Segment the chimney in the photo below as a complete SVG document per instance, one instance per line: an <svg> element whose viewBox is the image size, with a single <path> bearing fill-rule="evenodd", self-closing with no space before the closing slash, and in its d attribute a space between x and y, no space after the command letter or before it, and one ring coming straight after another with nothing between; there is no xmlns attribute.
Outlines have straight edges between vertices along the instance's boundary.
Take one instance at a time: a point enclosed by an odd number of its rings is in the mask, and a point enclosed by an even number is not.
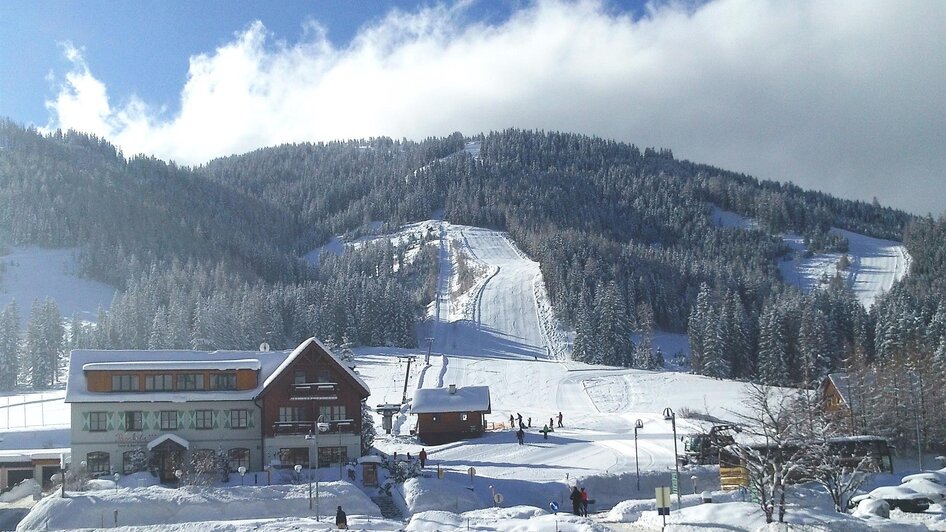
<svg viewBox="0 0 946 532"><path fill-rule="evenodd" d="M456 384L450 384L448 387L449 394L455 394L457 389Z"/></svg>

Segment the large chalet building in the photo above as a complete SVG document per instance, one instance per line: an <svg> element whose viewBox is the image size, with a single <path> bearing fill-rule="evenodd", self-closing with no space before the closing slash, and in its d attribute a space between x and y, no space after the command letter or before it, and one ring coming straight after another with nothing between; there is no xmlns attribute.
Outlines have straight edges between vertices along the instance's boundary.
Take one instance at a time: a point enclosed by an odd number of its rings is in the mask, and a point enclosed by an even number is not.
<svg viewBox="0 0 946 532"><path fill-rule="evenodd" d="M288 467L318 463L322 467L362 456L362 403L370 394L368 386L351 368L317 340L311 337L292 351L267 352L203 351L143 351L77 350L72 352L65 402L71 405L71 442L72 468L82 463L90 474L130 473L143 456L162 481L174 481L174 470L200 454L226 454L230 470L261 471L265 466Z"/></svg>

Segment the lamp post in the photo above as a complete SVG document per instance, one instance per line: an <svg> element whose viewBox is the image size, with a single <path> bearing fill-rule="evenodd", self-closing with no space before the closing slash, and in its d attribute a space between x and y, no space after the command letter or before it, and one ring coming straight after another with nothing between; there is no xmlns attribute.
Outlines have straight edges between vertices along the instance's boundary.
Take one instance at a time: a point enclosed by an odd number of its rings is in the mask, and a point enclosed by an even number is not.
<svg viewBox="0 0 946 532"><path fill-rule="evenodd" d="M640 491L640 473L639 466L638 443L637 439L638 437L638 429L643 428L643 422L641 419L637 419L635 423L634 431L635 453L635 460L637 480L637 491Z"/></svg>
<svg viewBox="0 0 946 532"><path fill-rule="evenodd" d="M116 491L118 490L119 486L120 474L116 472L113 476L113 477L115 483L115 487Z"/></svg>
<svg viewBox="0 0 946 532"><path fill-rule="evenodd" d="M679 461L677 451L677 439L675 423L675 414L671 408L668 407L663 410L664 419L671 422L672 426L674 446L674 454L673 458L677 483L676 489L677 495L678 509L681 509L681 503L679 485Z"/></svg>
<svg viewBox="0 0 946 532"><path fill-rule="evenodd" d="M312 509L312 460L314 457L315 463L315 500L316 520L320 519L319 496L319 486L318 439L319 433L329 430L329 424L323 421L323 416L319 416L317 420L314 424L314 431L304 437L305 439L314 443L314 452L310 449L310 478L309 501L309 508Z"/></svg>
<svg viewBox="0 0 946 532"><path fill-rule="evenodd" d="M245 474L247 470L245 466L239 466L238 469L238 473L240 474L241 478L241 486L245 485L244 484L244 480Z"/></svg>
<svg viewBox="0 0 946 532"><path fill-rule="evenodd" d="M177 480L178 484L178 488L180 488L180 483L183 473L182 469L178 469L174 471L174 474Z"/></svg>

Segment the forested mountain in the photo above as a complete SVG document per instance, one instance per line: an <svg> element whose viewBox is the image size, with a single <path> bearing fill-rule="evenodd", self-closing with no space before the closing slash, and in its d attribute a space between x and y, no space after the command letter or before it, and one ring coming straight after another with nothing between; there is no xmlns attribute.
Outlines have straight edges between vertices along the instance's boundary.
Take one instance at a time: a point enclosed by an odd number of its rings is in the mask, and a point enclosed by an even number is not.
<svg viewBox="0 0 946 532"><path fill-rule="evenodd" d="M690 334L693 371L715 376L756 379L778 384L812 383L834 369L886 357L895 345L918 344L908 338L943 317L943 221L919 219L875 203L849 201L674 158L671 152L567 133L508 130L466 139L460 133L418 142L381 138L272 147L186 169L145 156L127 159L109 143L77 132L45 135L9 122L0 123L0 238L4 243L79 247L83 272L123 289L110 310L103 310L96 328L76 324L72 345L107 347L253 348L263 340L278 348L294 345L300 337L315 333L334 343L415 345L414 321L433 294L436 264L434 251L421 240L396 247L384 242L310 266L297 258L337 234L359 237L381 220L384 231L440 213L451 222L506 230L541 266L552 302L561 320L576 330L574 355L589 362L641 367L657 366L661 358L646 341L632 345L631 332L649 334L655 327ZM808 295L786 285L780 277L776 262L789 251L775 233L787 230L804 235L811 251L846 250L846 243L831 226L891 240L903 238L915 260L911 276L868 311L839 283ZM721 227L711 220L714 207L757 220L763 232ZM934 351L942 346L942 333L925 333L921 348ZM462 149L469 140L480 144L476 158ZM427 249L407 261L407 246Z"/></svg>

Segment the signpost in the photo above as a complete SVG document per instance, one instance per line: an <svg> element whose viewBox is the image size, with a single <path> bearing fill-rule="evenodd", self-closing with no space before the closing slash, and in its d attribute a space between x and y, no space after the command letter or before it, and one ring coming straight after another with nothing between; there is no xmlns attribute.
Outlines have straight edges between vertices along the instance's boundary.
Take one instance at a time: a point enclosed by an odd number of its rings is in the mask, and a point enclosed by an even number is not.
<svg viewBox="0 0 946 532"><path fill-rule="evenodd" d="M671 483L670 492L673 494L679 494L679 476L678 472L674 471L675 472L671 472Z"/></svg>
<svg viewBox="0 0 946 532"><path fill-rule="evenodd" d="M473 490L474 486L474 477L476 473L476 471L474 467L470 467L469 466L468 471L470 478L470 485L469 489Z"/></svg>
<svg viewBox="0 0 946 532"><path fill-rule="evenodd" d="M657 487L655 491L656 493L656 503L658 514L662 516L663 520L663 525L665 528L666 522L666 516L670 514L671 498L671 492L670 487L662 486L664 487Z"/></svg>

